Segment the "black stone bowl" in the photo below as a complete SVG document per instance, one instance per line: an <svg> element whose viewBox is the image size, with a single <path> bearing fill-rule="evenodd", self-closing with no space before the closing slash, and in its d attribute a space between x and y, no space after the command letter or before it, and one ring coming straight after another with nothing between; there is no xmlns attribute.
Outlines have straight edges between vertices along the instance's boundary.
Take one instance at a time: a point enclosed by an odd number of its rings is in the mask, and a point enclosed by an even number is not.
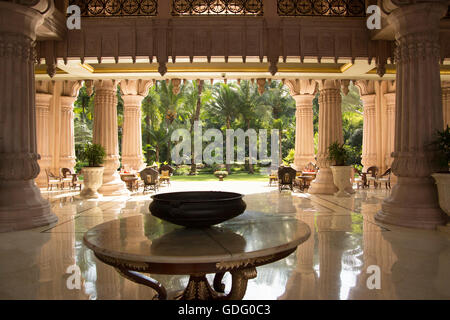
<svg viewBox="0 0 450 320"><path fill-rule="evenodd" d="M199 228L208 227L225 221L235 217L243 213L246 208L246 204L243 200L243 195L238 193L213 191L191 191L187 192L178 192L157 194L152 196L152 201L149 208L152 215L166 221L182 226Z"/></svg>

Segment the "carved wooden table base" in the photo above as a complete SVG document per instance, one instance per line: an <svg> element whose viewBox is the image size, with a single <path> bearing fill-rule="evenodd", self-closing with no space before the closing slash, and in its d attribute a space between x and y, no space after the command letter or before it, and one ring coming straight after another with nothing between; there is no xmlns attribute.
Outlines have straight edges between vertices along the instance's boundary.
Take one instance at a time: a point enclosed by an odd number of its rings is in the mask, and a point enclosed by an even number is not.
<svg viewBox="0 0 450 320"><path fill-rule="evenodd" d="M291 254L296 248L268 256L242 260L231 262L219 262L215 264L209 264L198 267L200 264L195 266L191 264L181 267L182 264L177 265L175 269L168 268L157 264L147 263L126 261L109 257L96 253L97 258L106 263L115 267L116 271L128 280L150 287L158 293L153 299L165 300L168 298L167 291L161 283L141 273L142 272L164 274L182 274L179 270L186 268L185 274L189 274L189 270L197 268L206 270L205 272L191 273L188 284L184 291L180 294L173 297L178 300L241 300L244 296L246 292L248 280L256 278L257 274L256 267L277 261ZM232 279L231 289L229 293L225 295L225 286L222 282L224 276L226 272L230 272ZM205 275L209 273L216 273L213 282L212 287ZM166 273L161 271L166 269ZM135 271L129 269L135 269Z"/></svg>

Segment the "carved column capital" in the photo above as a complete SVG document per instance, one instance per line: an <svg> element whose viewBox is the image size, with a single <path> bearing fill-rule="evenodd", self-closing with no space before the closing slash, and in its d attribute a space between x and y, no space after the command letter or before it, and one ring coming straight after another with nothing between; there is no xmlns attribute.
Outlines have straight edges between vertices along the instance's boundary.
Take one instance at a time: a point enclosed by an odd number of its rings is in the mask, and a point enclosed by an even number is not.
<svg viewBox="0 0 450 320"><path fill-rule="evenodd" d="M294 79L296 80L285 80L284 83L289 89L291 96L309 94L313 95L316 91L317 87L317 82L314 80Z"/></svg>
<svg viewBox="0 0 450 320"><path fill-rule="evenodd" d="M300 108L306 107L312 109L312 102L315 96L312 94L298 94L291 97L296 101L296 104L297 110Z"/></svg>
<svg viewBox="0 0 450 320"><path fill-rule="evenodd" d="M155 83L151 80L144 80L140 79L136 80L130 80L126 79L120 81L120 88L123 95L140 95L145 97L148 94L149 88Z"/></svg>
<svg viewBox="0 0 450 320"><path fill-rule="evenodd" d="M366 95L375 94L375 81L371 80L359 80L355 82L355 85L359 90L361 96Z"/></svg>
<svg viewBox="0 0 450 320"><path fill-rule="evenodd" d="M66 96L60 96L60 102L62 111L73 111L73 104L77 98L78 97Z"/></svg>
<svg viewBox="0 0 450 320"><path fill-rule="evenodd" d="M43 93L36 93L36 108L44 108L48 109L49 108L49 104L52 97L52 95L51 94Z"/></svg>

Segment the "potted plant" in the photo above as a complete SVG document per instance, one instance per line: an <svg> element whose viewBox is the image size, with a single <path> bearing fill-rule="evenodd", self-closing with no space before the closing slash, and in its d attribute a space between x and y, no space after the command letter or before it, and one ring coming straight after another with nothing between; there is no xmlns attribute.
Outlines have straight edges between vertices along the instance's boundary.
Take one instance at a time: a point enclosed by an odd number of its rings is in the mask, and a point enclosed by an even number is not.
<svg viewBox="0 0 450 320"><path fill-rule="evenodd" d="M81 155L81 160L88 162L88 167L83 167L82 170L84 187L80 193L80 197L85 198L98 198L102 196L96 191L101 187L103 181L103 175L104 167L100 165L103 164L106 154L105 149L99 144L93 144L87 143Z"/></svg>
<svg viewBox="0 0 450 320"><path fill-rule="evenodd" d="M342 197L346 197L350 196L349 193L354 193L350 180L353 169L347 164L349 157L349 152L347 148L344 144L339 144L338 142L334 142L328 147L329 159L335 163L331 167L333 177L333 181L339 191L335 193L335 196Z"/></svg>
<svg viewBox="0 0 450 320"><path fill-rule="evenodd" d="M228 177L228 172L226 171L222 171L218 170L220 171L215 171L214 174L218 179L219 177L219 181L223 181L223 180L227 175Z"/></svg>
<svg viewBox="0 0 450 320"><path fill-rule="evenodd" d="M438 191L439 202L440 208L444 211L450 216L450 173L449 169L450 161L450 127L447 125L446 129L437 132L437 137L432 144L436 146L438 152L436 159L437 164L442 170L431 175L435 179Z"/></svg>

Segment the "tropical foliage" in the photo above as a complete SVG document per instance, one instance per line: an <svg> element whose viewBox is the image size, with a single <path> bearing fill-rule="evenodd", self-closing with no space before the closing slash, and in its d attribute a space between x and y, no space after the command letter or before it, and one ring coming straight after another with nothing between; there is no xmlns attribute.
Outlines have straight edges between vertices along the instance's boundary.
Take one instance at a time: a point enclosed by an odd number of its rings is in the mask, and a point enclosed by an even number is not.
<svg viewBox="0 0 450 320"><path fill-rule="evenodd" d="M253 129L257 132L262 129L267 129L268 133L267 149L270 157L270 130L275 129L279 130L280 159L287 163L293 163L295 143L295 102L281 81L266 82L264 92L260 93L254 81L244 80L239 82L231 81L227 83L204 81L184 81L176 89L170 81L156 81L142 102L142 148L148 165L155 163L171 163L171 135L174 130L181 128L187 129L194 136L194 124L197 120L204 130L214 128L221 130L225 135L225 129ZM349 153L349 162L360 164L362 137L362 106L356 86L350 85L350 91L342 99L344 142ZM87 163L82 161L82 152L86 143L92 142L94 103L94 93L90 96L83 86L74 105L75 119L75 139L76 155L78 160L77 168ZM224 169L230 173L240 172L241 168L249 173L258 172L265 162L250 163L249 158L257 155L249 155L248 143L246 143L245 163L234 165L223 165ZM205 171L212 173L221 168L217 165L199 168L192 155L188 166L183 166L183 174L194 174ZM119 87L117 92L118 102L118 128L119 142L121 141L123 117L123 102ZM318 119L318 102L317 95L313 102L314 139L317 145ZM211 142L203 141L204 147Z"/></svg>

